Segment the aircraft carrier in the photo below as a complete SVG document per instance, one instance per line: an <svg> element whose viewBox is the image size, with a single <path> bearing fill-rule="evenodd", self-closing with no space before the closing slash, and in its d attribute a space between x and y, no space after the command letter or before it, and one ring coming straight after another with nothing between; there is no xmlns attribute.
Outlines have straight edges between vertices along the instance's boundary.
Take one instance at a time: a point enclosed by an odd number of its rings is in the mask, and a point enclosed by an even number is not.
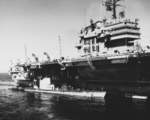
<svg viewBox="0 0 150 120"><path fill-rule="evenodd" d="M69 59L62 57L60 59L50 60L49 54L45 53L43 54L47 57L47 61L43 62L39 61L35 54L32 54L36 62L32 63L27 63L18 65L24 68L24 73L27 73L26 77L31 84L26 84L28 86L33 87L35 86L40 87L40 82L45 80L43 78L48 78L50 82L54 89L72 90L76 90L81 91L81 90L90 91L120 91L130 93L140 94L145 95L149 95L150 91L150 47L148 44L144 49L140 43L142 42L140 28L138 19L131 20L127 18L124 11L118 11L117 7L122 7L121 0L106 0L102 2L107 12L112 12L112 19L107 19L105 18L98 21L91 20L89 25L81 29L79 36L79 40L77 45L75 46L80 54L80 57ZM17 81L19 85L25 85L26 83L21 81Z"/></svg>

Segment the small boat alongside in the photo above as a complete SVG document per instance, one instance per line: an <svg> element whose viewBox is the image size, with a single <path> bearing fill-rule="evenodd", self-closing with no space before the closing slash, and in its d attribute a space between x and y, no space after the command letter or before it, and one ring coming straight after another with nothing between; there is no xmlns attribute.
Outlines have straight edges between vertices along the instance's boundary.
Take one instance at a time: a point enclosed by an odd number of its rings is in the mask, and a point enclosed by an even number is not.
<svg viewBox="0 0 150 120"><path fill-rule="evenodd" d="M15 65L10 68L10 70L9 74L11 77L13 85L15 85L17 87L31 87L32 85L32 83L30 79L29 80L28 71L28 66L27 66L24 64L19 64L19 63Z"/></svg>

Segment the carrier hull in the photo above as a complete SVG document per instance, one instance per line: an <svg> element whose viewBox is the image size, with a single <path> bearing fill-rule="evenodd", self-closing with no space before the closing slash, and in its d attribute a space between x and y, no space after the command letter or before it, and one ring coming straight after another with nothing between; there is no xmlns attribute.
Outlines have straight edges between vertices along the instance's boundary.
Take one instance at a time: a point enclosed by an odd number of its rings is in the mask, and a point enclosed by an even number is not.
<svg viewBox="0 0 150 120"><path fill-rule="evenodd" d="M114 87L123 86L139 87L146 86L150 85L150 67L149 69L150 63L150 55L148 54L142 54L134 56L117 58L109 58L105 59L99 58L91 58L90 61L86 59L79 60L75 59L74 61L64 63L65 69L60 68L60 70L56 72L56 74L55 75L50 73L52 77L51 78L52 82L56 85L60 86L64 84L73 86L73 87L77 88L94 90L102 88L110 88L110 86ZM53 79L53 78L57 78L58 79Z"/></svg>

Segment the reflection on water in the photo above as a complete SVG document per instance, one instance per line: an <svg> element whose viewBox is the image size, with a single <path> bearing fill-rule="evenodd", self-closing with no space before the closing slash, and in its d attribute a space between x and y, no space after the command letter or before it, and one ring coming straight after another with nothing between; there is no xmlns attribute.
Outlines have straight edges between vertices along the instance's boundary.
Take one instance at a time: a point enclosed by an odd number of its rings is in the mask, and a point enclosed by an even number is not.
<svg viewBox="0 0 150 120"><path fill-rule="evenodd" d="M96 101L76 99L71 98L67 97L54 96L49 94L31 93L22 92L14 91L7 89L7 87L1 87L0 92L0 120L99 120L109 120L111 119L116 120L116 119L120 120L124 119L129 120L133 119L144 120L147 118L150 118L150 107L146 100L136 100L138 99L130 100L126 100L123 102L113 103L110 105L105 104L104 98Z"/></svg>

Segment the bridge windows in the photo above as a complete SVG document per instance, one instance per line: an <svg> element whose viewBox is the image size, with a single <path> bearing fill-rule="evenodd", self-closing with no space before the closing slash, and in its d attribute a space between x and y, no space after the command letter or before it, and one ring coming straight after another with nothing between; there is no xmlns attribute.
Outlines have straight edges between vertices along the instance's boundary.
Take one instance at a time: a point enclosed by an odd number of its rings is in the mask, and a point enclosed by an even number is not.
<svg viewBox="0 0 150 120"><path fill-rule="evenodd" d="M99 46L96 46L96 51L99 52Z"/></svg>

